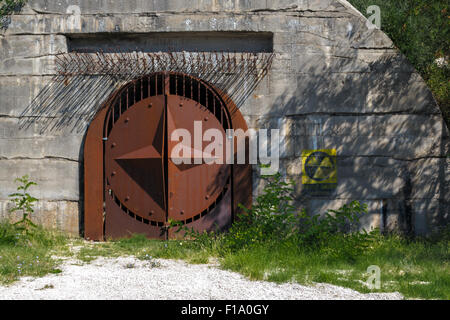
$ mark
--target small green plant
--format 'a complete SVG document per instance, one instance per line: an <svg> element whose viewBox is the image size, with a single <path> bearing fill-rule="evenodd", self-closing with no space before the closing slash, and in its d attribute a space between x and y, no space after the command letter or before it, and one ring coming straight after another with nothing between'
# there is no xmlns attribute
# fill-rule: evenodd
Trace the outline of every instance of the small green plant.
<svg viewBox="0 0 450 320"><path fill-rule="evenodd" d="M157 268L161 267L161 263L159 262L152 256L147 253L146 254L141 256L140 259L148 262L147 266L150 268Z"/></svg>
<svg viewBox="0 0 450 320"><path fill-rule="evenodd" d="M28 193L28 189L32 186L37 184L29 179L29 175L25 175L20 178L15 179L15 182L19 183L19 186L17 188L17 192L10 194L9 196L15 205L8 211L11 213L17 211L23 211L22 219L15 223L15 225L18 229L28 233L31 227L36 227L36 225L31 221L29 217L34 211L34 203L39 200Z"/></svg>
<svg viewBox="0 0 450 320"><path fill-rule="evenodd" d="M191 246L192 246L198 249L210 251L219 247L223 238L224 238L224 234L220 232L211 231L209 232L205 231L201 232L196 230L193 228L189 228L180 221L169 219L169 228L174 228L175 233L184 232L183 236L185 240L195 240L192 242L190 242Z"/></svg>
<svg viewBox="0 0 450 320"><path fill-rule="evenodd" d="M261 194L257 197L253 206L249 209L241 205L240 206L242 213L237 215L236 219L225 238L225 245L232 250L238 250L242 248L265 242L284 241L294 237L298 231L298 216L292 203L293 199L292 195L294 183L290 181L285 181L279 173L271 176L262 176L266 184Z"/></svg>

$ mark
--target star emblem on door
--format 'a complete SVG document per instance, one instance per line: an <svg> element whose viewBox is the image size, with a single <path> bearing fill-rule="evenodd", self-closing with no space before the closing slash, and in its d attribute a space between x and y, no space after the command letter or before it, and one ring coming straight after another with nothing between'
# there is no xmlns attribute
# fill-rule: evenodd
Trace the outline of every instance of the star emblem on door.
<svg viewBox="0 0 450 320"><path fill-rule="evenodd" d="M225 137L225 132L220 123L210 111L193 100L177 96L155 96L140 101L131 107L118 117L105 145L105 151L108 156L105 164L106 182L120 201L121 205L134 212L157 222L167 222L168 219L185 220L208 208L224 187L230 173L229 165L214 164L208 165L198 159L213 158L216 156L207 154L192 145L186 145L190 150L190 163L175 164L181 159L179 155L172 156L172 150L179 141L171 141L172 131L182 128L194 133L194 121L202 121L203 131L212 128L220 129ZM204 148L207 143L202 143Z"/></svg>

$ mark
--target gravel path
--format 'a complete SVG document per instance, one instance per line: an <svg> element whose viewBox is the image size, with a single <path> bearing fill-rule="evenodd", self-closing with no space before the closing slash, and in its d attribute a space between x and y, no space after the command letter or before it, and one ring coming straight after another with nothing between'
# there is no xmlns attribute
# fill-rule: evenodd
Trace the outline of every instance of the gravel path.
<svg viewBox="0 0 450 320"><path fill-rule="evenodd" d="M312 299L403 299L399 293L362 294L353 290L327 284L318 284L312 287L292 283L278 284L262 281L251 281L237 273L222 270L214 265L192 265L181 261L157 259L153 260L158 265L153 267L150 261L141 261L133 257L122 257L118 258L99 258L89 264L80 265L78 261L70 260L64 261L60 268L63 272L59 274L53 274L40 278L25 277L9 286L0 286L0 299L216 299L220 300L225 299Z"/></svg>

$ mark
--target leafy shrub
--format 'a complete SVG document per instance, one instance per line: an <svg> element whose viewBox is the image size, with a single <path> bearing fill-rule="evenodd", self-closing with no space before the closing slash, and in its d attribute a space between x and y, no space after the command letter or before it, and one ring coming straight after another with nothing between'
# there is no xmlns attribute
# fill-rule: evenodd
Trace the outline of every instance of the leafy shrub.
<svg viewBox="0 0 450 320"><path fill-rule="evenodd" d="M320 246L329 243L333 235L344 235L348 239L352 236L358 238L367 236L367 232L365 230L359 231L359 220L362 215L367 212L367 205L353 200L350 204L345 204L337 210L328 210L328 211L323 218L318 215L308 215L304 212L302 213L301 218L300 228L298 236L301 242L310 245Z"/></svg>
<svg viewBox="0 0 450 320"><path fill-rule="evenodd" d="M359 220L362 215L367 212L367 205L356 201L343 205L339 210L330 210L323 216L316 214L310 215L303 209L299 214L292 205L293 199L293 182L283 181L279 173L275 175L263 177L267 183L260 196L258 196L253 206L250 210L243 208L246 214L240 215L225 237L225 243L231 250L235 250L258 244L274 242L292 242L299 246L314 248L328 247L339 240L340 246L334 246L334 252L347 250L349 255L356 254L368 247L372 241L373 233L368 233L364 230L359 232Z"/></svg>
<svg viewBox="0 0 450 320"><path fill-rule="evenodd" d="M359 220L362 215L367 212L367 206L356 201L346 204L337 210L330 210L322 216L317 214L311 215L307 214L305 210L298 212L292 204L293 200L293 183L289 181L284 181L279 173L272 176L262 176L266 181L264 189L256 199L251 209L241 206L243 213L238 215L236 220L227 233L207 232L202 233L173 222L173 226L179 226L179 230L185 230L185 237L195 240L193 244L202 249L212 250L222 254L260 246L269 246L282 243L290 247L294 246L314 250L321 250L332 256L342 255L351 259L373 245L376 235L377 229L370 233L364 231L359 231Z"/></svg>
<svg viewBox="0 0 450 320"><path fill-rule="evenodd" d="M276 241L281 241L289 239L296 235L298 227L298 217L292 204L293 183L284 181L278 172L275 176L262 176L266 183L262 193L256 199L251 209L249 209L241 205L240 206L244 213L238 215L236 219L225 238L225 245L230 249L234 250L261 243Z"/></svg>

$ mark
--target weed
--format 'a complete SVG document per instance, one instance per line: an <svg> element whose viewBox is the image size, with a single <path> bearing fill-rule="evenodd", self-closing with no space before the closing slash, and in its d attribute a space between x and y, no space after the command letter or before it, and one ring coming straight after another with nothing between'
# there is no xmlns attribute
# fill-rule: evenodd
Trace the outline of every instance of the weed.
<svg viewBox="0 0 450 320"><path fill-rule="evenodd" d="M32 196L27 192L30 187L37 184L29 179L28 175L25 175L20 178L15 179L15 183L16 182L20 183L17 188L17 192L13 193L9 195L14 204L14 206L8 211L11 213L17 211L22 211L22 219L15 223L17 229L22 231L25 233L29 233L31 228L35 228L37 226L30 220L29 216L34 212L34 203L38 201L38 199Z"/></svg>

